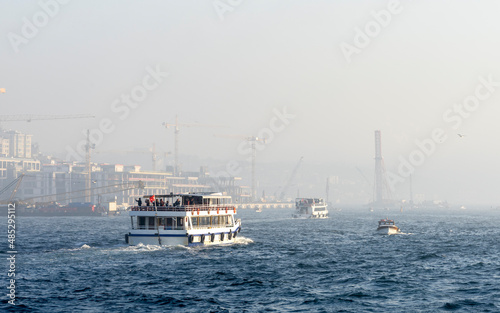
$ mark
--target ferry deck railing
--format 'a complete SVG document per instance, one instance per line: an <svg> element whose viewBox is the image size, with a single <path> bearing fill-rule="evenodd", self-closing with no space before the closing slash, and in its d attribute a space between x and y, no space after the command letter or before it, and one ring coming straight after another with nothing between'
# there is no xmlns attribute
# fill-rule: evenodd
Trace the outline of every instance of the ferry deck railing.
<svg viewBox="0 0 500 313"><path fill-rule="evenodd" d="M181 206L132 206L130 211L161 211L184 212L188 212L207 211L217 211L217 209L225 212L226 208L229 211L234 211L236 210L234 205L183 205Z"/></svg>

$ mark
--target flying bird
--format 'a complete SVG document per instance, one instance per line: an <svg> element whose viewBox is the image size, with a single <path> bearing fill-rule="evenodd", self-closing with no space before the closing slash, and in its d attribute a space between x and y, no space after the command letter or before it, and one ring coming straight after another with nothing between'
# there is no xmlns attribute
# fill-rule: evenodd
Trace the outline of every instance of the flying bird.
<svg viewBox="0 0 500 313"><path fill-rule="evenodd" d="M466 136L463 134L458 133L457 135L461 138Z"/></svg>

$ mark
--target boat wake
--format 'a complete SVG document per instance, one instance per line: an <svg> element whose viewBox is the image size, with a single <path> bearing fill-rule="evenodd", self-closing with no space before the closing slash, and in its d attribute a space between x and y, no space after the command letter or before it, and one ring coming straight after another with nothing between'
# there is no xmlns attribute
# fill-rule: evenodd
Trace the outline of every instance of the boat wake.
<svg viewBox="0 0 500 313"><path fill-rule="evenodd" d="M187 246L179 245L173 246L169 246L149 245L145 245L141 243L137 244L139 245L125 247L123 250L128 251L133 251L140 252L149 251L151 252L163 250L169 250L176 249L187 250L188 248Z"/></svg>
<svg viewBox="0 0 500 313"><path fill-rule="evenodd" d="M82 246L75 248L57 250L60 251L82 251L90 249L109 253L118 252L152 252L166 250L188 250L204 248L209 248L217 246L222 247L219 245L211 245L191 247L182 245L171 246L163 245L165 246L153 245L145 245L141 243L133 246L129 245L122 245L111 247L106 248L92 247L90 245L84 244ZM234 242L228 243L228 245L247 245L255 242L252 239L238 236Z"/></svg>
<svg viewBox="0 0 500 313"><path fill-rule="evenodd" d="M409 235L414 235L414 233L409 233L401 232L386 234L388 233L383 233L376 231L375 230L374 234L384 236L395 236L402 235L400 236Z"/></svg>
<svg viewBox="0 0 500 313"><path fill-rule="evenodd" d="M67 249L62 249L60 250L67 251L78 251L87 249L91 249L92 247L86 244L83 244L83 245L77 248Z"/></svg>
<svg viewBox="0 0 500 313"><path fill-rule="evenodd" d="M233 244L246 245L253 243L255 242L252 239L244 237L237 237L234 242Z"/></svg>

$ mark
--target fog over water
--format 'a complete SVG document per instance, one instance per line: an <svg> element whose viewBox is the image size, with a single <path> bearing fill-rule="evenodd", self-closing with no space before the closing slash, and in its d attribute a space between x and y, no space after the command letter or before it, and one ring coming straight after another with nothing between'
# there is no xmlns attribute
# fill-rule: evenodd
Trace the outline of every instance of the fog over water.
<svg viewBox="0 0 500 313"><path fill-rule="evenodd" d="M243 1L71 1L66 4L54 1L0 1L0 88L6 88L0 95L1 114L31 114L40 115L93 114L96 118L1 123L1 127L29 133L44 153L75 161L86 130L92 129L97 150L146 151L154 144L159 152L174 152L174 130L161 124L178 122L205 126L180 127L179 146L182 169L197 172L201 166L207 166L212 174L227 172L227 165L237 162L238 174L249 185L251 147L242 137L256 136L268 138L267 143L258 142L257 165L259 193L274 194L285 184L300 157L304 158L289 193L324 197L326 179L330 176L332 194L337 191L341 203L365 203L373 199L374 153L374 130L381 130L384 164L389 173L395 199L408 199L411 173L414 195L427 200L446 200L457 205L480 204L495 206L500 204L498 189L500 116L500 38L499 3L495 1L273 1L265 0ZM95 153L93 161L143 165L144 170L151 167L150 154L110 154ZM164 166L174 164L171 153L162 161Z"/></svg>

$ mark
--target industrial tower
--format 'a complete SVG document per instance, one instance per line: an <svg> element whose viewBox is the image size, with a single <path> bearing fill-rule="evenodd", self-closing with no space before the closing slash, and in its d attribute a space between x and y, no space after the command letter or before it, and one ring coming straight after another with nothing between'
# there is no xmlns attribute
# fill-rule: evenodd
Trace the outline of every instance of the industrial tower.
<svg viewBox="0 0 500 313"><path fill-rule="evenodd" d="M375 200L374 202L378 204L383 204L390 200L391 196L386 177L385 167L382 155L381 140L381 131L376 129L375 134ZM386 198L383 197L385 193Z"/></svg>
<svg viewBox="0 0 500 313"><path fill-rule="evenodd" d="M256 167L256 142L259 141L266 143L267 138L261 138L254 136L250 136L246 137L244 136L240 136L240 138L247 140L251 145L252 156L251 161L251 199L254 203L257 199L257 187L255 171Z"/></svg>
<svg viewBox="0 0 500 313"><path fill-rule="evenodd" d="M380 204L383 200L383 169L382 164L381 139L381 131L376 129L375 134L375 201Z"/></svg>
<svg viewBox="0 0 500 313"><path fill-rule="evenodd" d="M92 172L91 157L91 153L92 149L95 149L95 144L91 143L90 138L90 131L88 128L87 133L87 139L85 147L86 153L85 171L86 179L85 200L87 202L91 202L91 198L92 194L91 189L91 180Z"/></svg>

